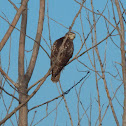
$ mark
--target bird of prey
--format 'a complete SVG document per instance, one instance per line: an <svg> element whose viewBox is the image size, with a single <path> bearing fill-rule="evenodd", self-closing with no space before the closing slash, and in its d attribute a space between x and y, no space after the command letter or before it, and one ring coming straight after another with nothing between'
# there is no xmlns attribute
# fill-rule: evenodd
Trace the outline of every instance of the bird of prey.
<svg viewBox="0 0 126 126"><path fill-rule="evenodd" d="M54 83L58 82L60 78L60 74L63 69L67 64L70 58L72 57L74 49L73 41L75 37L75 33L71 32L67 32L65 36L60 38L55 41L51 49L51 66L53 66L52 73L52 75L51 79Z"/></svg>

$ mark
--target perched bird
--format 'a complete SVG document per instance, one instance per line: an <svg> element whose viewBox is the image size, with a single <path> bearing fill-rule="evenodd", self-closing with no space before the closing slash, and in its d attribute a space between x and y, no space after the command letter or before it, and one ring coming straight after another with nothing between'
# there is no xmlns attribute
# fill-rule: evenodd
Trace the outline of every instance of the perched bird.
<svg viewBox="0 0 126 126"><path fill-rule="evenodd" d="M67 64L70 58L72 57L74 49L73 41L75 37L75 33L71 32L67 32L65 36L56 40L53 45L51 49L51 66L54 65L52 71L52 75L51 80L55 83L59 81L60 75L60 74L63 69ZM61 46L62 44L62 48Z"/></svg>

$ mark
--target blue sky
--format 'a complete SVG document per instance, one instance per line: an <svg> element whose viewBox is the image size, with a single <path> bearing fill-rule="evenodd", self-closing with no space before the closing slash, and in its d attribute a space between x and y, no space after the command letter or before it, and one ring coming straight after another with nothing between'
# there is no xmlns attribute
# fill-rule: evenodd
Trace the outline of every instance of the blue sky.
<svg viewBox="0 0 126 126"><path fill-rule="evenodd" d="M51 39L52 43L57 39L65 35L65 34L69 30L55 22L56 21L60 23L68 28L71 24L74 18L80 7L74 0L49 0L49 17L55 20L49 20L50 24L50 29ZM80 98L86 110L90 105L90 97L92 100L92 109L91 120L92 126L94 126L98 117L98 111L97 94L95 78L95 73L90 70L90 75L88 79L84 83L81 92ZM66 66L61 75L61 84L64 92L80 80L84 76L85 76L88 69L75 60L67 66ZM107 39L107 40L100 44L98 47L102 61L104 60L104 54L107 41L106 58L106 71L107 71L115 75L118 74L114 66L116 64L121 75L121 67L114 62L121 63L120 50L112 43L111 39ZM45 102L59 95L56 85L51 82L51 76L49 76L44 84L33 98L29 101L28 106L30 108ZM11 52L10 67L8 75L16 82L18 78L18 49L20 32L15 29L11 35ZM39 7L39 0L29 0L28 7L28 16L27 31L27 35L35 39L37 28L38 17ZM34 72L28 86L30 86L38 80L44 76L50 67L50 60L42 49L40 48ZM76 126L78 121L77 110L77 98L75 88L70 91L70 92L66 97L69 109L72 116L73 122ZM57 115L56 126L70 125L70 121L65 106L64 101L62 100L57 110ZM0 1L0 16L7 17L11 23L16 13L16 11L10 3L6 0L2 1ZM105 21L102 16L96 25L97 29L97 41L99 42L107 36L107 31L105 25ZM109 102L108 101L104 86L103 80L100 79L98 83L99 87L101 101L102 113L102 117ZM2 67L7 73L7 69L9 62L9 57L10 37L9 39L2 51L1 50ZM29 126L32 119L35 111L37 111L35 119L33 124L37 123L38 121L46 115L46 105L29 112L28 118L29 116ZM87 19L87 14L88 12L92 25L93 23L92 12L87 11L83 8L81 13L85 36L90 32L90 28L89 23ZM115 80L111 75L106 73L106 78L111 97L113 96L113 89L115 93L116 88L121 84L121 81ZM111 111L110 106L102 123L105 126L114 126L116 125ZM44 126L53 126L56 114L56 113L55 111L36 126L46 125ZM49 44L48 20L46 14L47 16L47 0L46 2L45 17L44 21L43 36ZM113 103L120 125L122 124L122 108L114 98ZM93 1L94 7L95 12L99 11L102 12L107 1L97 0ZM9 26L4 20L0 18L0 40L2 39L6 32ZM81 26L80 15L79 15L72 29L80 34L83 40L82 28ZM114 24L111 6L111 2L109 1L103 15L107 17ZM81 41L77 33L74 42L74 55L77 53L81 46ZM87 53L78 59L92 69ZM119 90L116 95L120 103L123 105L123 85ZM26 50L31 50L33 46L34 42L30 39L26 37ZM56 104L60 101L61 98L57 100L52 102L48 106L48 112L55 108ZM25 57L27 61L25 68L26 69L30 59L32 52L25 52ZM81 122L81 126L82 125L88 126L88 120L85 114ZM41 40L41 44L46 50L50 55L50 50L42 38ZM4 93L5 103L9 106L11 98ZM86 42L88 48L92 47L91 34ZM116 37L112 37L115 43L120 46L119 36L114 36ZM8 83L5 83L5 88L8 92L13 93L13 89L9 87ZM20 0L13 0L17 7L20 7ZM90 1L86 1L85 7L91 9ZM5 108L3 104L2 100L0 100L1 107L0 112L2 112ZM18 102L14 101L12 106L10 112L16 107L17 103ZM97 57L96 58L97 70L100 71L99 63ZM80 118L84 112L80 104ZM16 27L20 29L21 17L16 26ZM14 114L12 118L14 125L17 125ZM93 55L92 50L90 50L89 53L92 59ZM9 120L4 124L6 126L11 124ZM114 29L110 24L109 26L110 32ZM122 1L124 8L126 5L125 1L123 0ZM88 109L87 113L90 118L90 109ZM80 84L76 88L77 91L79 91ZM1 118L5 117L6 113L3 113ZM83 52L87 49L84 47L81 52ZM34 88L28 93L31 94L35 88ZM107 14L109 9L110 15ZM118 22L118 17L116 12L117 20ZM96 19L100 16L96 15ZM117 35L117 31L113 33ZM84 72L78 72L82 70ZM16 94L17 98L18 96L17 92Z"/></svg>

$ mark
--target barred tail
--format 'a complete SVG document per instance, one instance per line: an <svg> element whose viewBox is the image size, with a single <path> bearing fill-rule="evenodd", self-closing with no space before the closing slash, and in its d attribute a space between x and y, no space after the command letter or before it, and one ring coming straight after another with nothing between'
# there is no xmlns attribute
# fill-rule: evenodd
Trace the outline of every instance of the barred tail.
<svg viewBox="0 0 126 126"><path fill-rule="evenodd" d="M52 76L51 79L53 83L57 83L59 81L60 77L60 72L56 77Z"/></svg>

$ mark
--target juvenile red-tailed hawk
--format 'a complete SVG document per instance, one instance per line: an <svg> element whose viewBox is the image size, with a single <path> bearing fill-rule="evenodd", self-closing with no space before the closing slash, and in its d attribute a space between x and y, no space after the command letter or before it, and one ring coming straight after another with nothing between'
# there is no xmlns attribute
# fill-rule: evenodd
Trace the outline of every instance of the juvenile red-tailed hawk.
<svg viewBox="0 0 126 126"><path fill-rule="evenodd" d="M71 32L67 32L65 36L55 41L52 47L51 52L51 67L54 63L54 66L52 70L52 75L51 80L56 83L57 82L58 82L60 77L60 73L62 70L67 64L70 58L72 57L74 49L73 41L75 37L75 33ZM62 47L63 47L62 49L62 53L60 52L61 50L60 48L63 42L63 41L65 42ZM64 41L65 38L66 41ZM58 55L59 54L61 55Z"/></svg>

